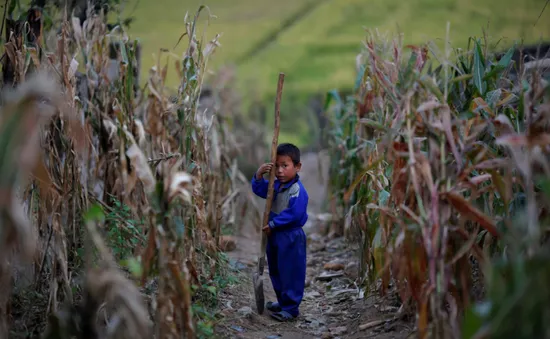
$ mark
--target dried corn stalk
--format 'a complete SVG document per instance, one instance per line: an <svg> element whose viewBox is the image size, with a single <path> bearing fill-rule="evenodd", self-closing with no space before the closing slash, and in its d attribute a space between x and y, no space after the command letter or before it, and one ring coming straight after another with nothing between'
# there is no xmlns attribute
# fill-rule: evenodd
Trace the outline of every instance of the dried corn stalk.
<svg viewBox="0 0 550 339"><path fill-rule="evenodd" d="M222 224L232 217L221 211L237 194L238 169L232 165L236 147L226 144L227 128L214 112L201 110L198 104L205 76L208 59L219 45L219 35L207 42L199 38L195 28L198 15L206 7L202 6L193 18L185 18L189 49L177 63L181 78L180 92L176 100L170 100L164 82L168 68L159 64L150 71L146 87L141 91L138 82L139 44L129 39L120 27L109 33L104 15L90 13L84 23L73 17L70 23L63 22L55 45L39 56L33 54L34 69L51 71L50 79L31 78L20 65L29 46L16 40L7 51L17 67L15 82L18 87L14 104L4 106L0 122L6 147L1 156L5 173L0 204L3 216L0 239L6 243L2 258L6 258L18 240L20 250L30 258L33 245L38 248L33 279L35 292L48 296L38 320L40 333L44 332L46 316L51 315L48 336L82 335L88 329L91 337L112 338L161 338L194 338L197 334L196 318L191 311L194 296L191 287L213 278L219 263L217 242ZM18 183L24 193L22 199L28 207L29 222L17 209L21 200L15 198ZM149 313L136 286L155 285L153 293L149 292ZM5 325L8 294L3 294L0 307ZM32 173L31 184L26 184L27 173ZM9 276L3 273L3 283L8 284ZM79 286L76 277L83 277L83 285ZM29 234L38 233L37 243ZM26 292L21 286L17 298ZM122 269L124 262L134 265Z"/></svg>

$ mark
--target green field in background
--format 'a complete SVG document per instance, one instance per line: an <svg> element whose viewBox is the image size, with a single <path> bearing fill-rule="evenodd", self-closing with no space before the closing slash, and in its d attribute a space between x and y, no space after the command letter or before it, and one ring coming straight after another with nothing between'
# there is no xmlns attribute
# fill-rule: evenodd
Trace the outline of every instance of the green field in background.
<svg viewBox="0 0 550 339"><path fill-rule="evenodd" d="M291 93L298 98L307 98L310 94L321 93L334 88L349 88L353 85L355 60L364 40L366 28L377 29L382 33L403 32L405 44L416 44L432 40L442 47L445 37L447 20L450 22L450 39L453 47L466 47L469 36L482 36L482 29L486 28L493 41L500 39L502 48L511 45L515 39L524 38L526 42L535 42L541 39L550 39L550 9L548 9L534 26L546 0L368 0L277 0L212 0L208 1L190 0L133 0L126 4L124 14L132 13L136 20L130 28L130 35L143 41L143 75L157 62L155 56L160 48L173 48L184 29L183 25L185 13L194 14L201 3L206 4L217 18L212 19L207 29L207 37L211 38L217 33L223 34L220 40L222 45L210 62L210 68L214 71L225 64L236 64L238 85L245 103L258 95L268 103L272 102L279 72L286 72L285 93ZM172 57L168 77L168 84L176 87L177 81ZM259 49L257 45L268 37L273 36L274 32L280 32L273 41ZM186 45L186 41L172 51L180 57ZM295 21L284 27L280 27L297 13L301 13ZM206 10L202 15L200 28L204 29Z"/></svg>
<svg viewBox="0 0 550 339"><path fill-rule="evenodd" d="M535 27L535 22L543 7L546 0L406 0L336 0L332 1L314 0L212 0L208 1L190 0L138 0L137 4L132 0L126 6L124 13L133 13L136 19L130 30L131 35L144 42L143 66L146 71L156 62L153 56L161 48L172 48L184 31L183 19L187 10L192 16L203 1L218 18L212 19L206 36L211 37L216 33L223 33L221 40L222 46L212 60L211 65L214 69L226 63L233 63L246 54L263 38L280 28L281 22L306 6L314 8L289 27L283 30L276 40L249 59L238 65L239 78L243 84L249 83L262 94L268 91L274 92L273 86L280 71L287 72L286 89L308 94L348 86L353 82L355 59L365 35L364 28L377 28L382 32L394 32L398 29L403 32L405 43L419 43L429 40L443 41L445 37L446 22L450 21L452 46L465 46L469 36L481 36L483 27L488 27L489 34L496 40L503 37L503 45L511 44L514 39L525 37L527 41L536 41L541 37L548 39L550 34L550 10L546 11ZM172 72L169 76L169 84L176 85L176 75ZM174 51L178 56L183 52L185 43Z"/></svg>

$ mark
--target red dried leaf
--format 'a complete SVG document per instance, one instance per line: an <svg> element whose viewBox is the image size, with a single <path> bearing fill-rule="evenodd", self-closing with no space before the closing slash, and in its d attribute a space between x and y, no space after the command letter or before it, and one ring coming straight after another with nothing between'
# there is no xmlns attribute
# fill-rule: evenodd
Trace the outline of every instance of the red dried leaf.
<svg viewBox="0 0 550 339"><path fill-rule="evenodd" d="M144 285L150 269L151 265L156 249L155 229L152 222L149 230L147 246L142 257L143 267L141 282L142 286Z"/></svg>
<svg viewBox="0 0 550 339"><path fill-rule="evenodd" d="M465 199L460 195L456 193L452 192L446 192L441 194L450 204L462 214L471 220L478 223L495 237L500 237L499 233L492 219L490 218L478 209L473 206Z"/></svg>
<svg viewBox="0 0 550 339"><path fill-rule="evenodd" d="M390 196L394 203L394 204L398 206L402 204L405 198L406 190L406 186L408 181L408 177L406 171L402 170L406 167L406 159L395 155L395 153L407 151L407 144L403 142L393 142L393 151L394 152L390 153L391 157L388 161L393 161L393 171L392 180L393 184L391 189Z"/></svg>

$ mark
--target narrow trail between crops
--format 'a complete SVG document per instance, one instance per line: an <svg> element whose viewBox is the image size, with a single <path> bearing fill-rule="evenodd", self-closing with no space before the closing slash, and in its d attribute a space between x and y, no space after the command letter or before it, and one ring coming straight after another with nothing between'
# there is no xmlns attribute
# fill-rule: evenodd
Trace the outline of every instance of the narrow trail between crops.
<svg viewBox="0 0 550 339"><path fill-rule="evenodd" d="M238 276L239 283L220 293L220 303L224 317L217 327L218 338L276 339L335 338L405 338L413 332L414 324L403 320L396 316L400 303L396 298L379 298L377 294L373 295L360 294L356 284L358 264L357 248L342 238L329 239L325 234L327 214L320 213L326 196L325 187L327 159L322 156L323 172L320 180L318 154L304 154L302 159L303 167L301 178L310 196L309 217L308 223L304 228L308 238L308 258L305 296L300 308L301 314L297 320L289 323L280 323L270 318L269 311L265 310L263 316L256 313L255 300L252 284L252 275L256 268L257 258L260 246L260 236L257 225L250 223L242 225L239 234L235 235L236 248L228 253L231 264ZM264 274L264 290L266 301L276 300L266 267Z"/></svg>

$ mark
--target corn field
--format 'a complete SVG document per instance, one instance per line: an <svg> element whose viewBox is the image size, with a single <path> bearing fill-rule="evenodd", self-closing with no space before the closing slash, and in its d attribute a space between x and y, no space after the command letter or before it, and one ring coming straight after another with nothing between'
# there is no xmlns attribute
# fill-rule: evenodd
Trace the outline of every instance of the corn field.
<svg viewBox="0 0 550 339"><path fill-rule="evenodd" d="M210 15L208 7L201 6L194 15L186 15L179 44L188 44L182 57L160 49L157 63L141 82L139 41L130 39L121 24L109 29L103 12L90 11L82 23L78 17L57 20L59 27L45 26L41 9L32 7L21 20L6 19L4 53L2 60L3 89L0 128L0 338L203 338L213 336L218 292L227 285L227 257L220 249L222 227L234 226L250 209L259 222L259 209L250 198L248 179L237 167L237 157L244 156L249 166L265 156L260 151L241 153L242 143L260 145L265 126L245 126L230 92L219 90L216 103L206 108L201 99L208 72L208 61L219 46L219 34L208 40L197 32L198 17ZM369 31L358 59L354 94L343 99L336 90L326 95L325 112L331 123L327 135L331 160L330 179L332 231L360 244L360 285L368 293L397 293L401 302L400 317L412 316L418 338L550 338L548 211L550 207L550 92L547 68L518 58L514 47L499 55L489 38L471 39L468 50L452 49L447 40L443 52L431 43L420 46L404 45L399 36L394 39ZM172 58L181 83L176 92L164 85L169 67L163 56ZM231 75L222 74L216 79L227 82Z"/></svg>
<svg viewBox="0 0 550 339"><path fill-rule="evenodd" d="M198 35L196 25L199 15L209 15L202 5L195 15L186 15L181 44L188 42L185 54L174 61L181 81L177 94L164 87L168 64L161 63L161 49L157 65L149 71L145 87L140 87L139 61L140 44L130 39L120 25L108 31L105 15L90 11L84 23L75 17L67 21L60 20L60 30L45 31L40 9L31 8L21 20L7 20L3 62L4 95L0 120L0 169L1 173L0 264L0 338L18 337L69 338L191 338L208 336L213 331L208 312L197 300L214 298L226 265L226 258L218 251L222 224L235 217L233 203L239 195L237 184L246 181L235 165L236 143L222 118L199 106L209 58L219 45L217 34L210 42Z"/></svg>
<svg viewBox="0 0 550 339"><path fill-rule="evenodd" d="M364 41L364 51L358 58L358 73L354 95L342 99L336 91L328 94L326 105L332 120L330 135L332 161L331 174L332 210L345 220L342 231L361 243L361 274L364 288L377 288L384 295L392 282L402 302L402 313L415 314L417 334L421 338L548 338L550 334L547 283L550 279L548 242L549 148L550 89L546 69L529 60L519 62L513 48L502 55L493 52L494 46L486 36L470 40L470 49L454 50L449 46L442 52L432 44L404 47L399 36L392 40L371 31Z"/></svg>

